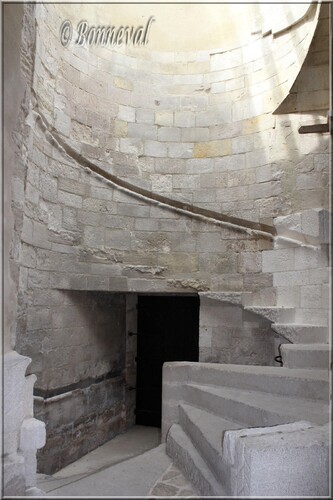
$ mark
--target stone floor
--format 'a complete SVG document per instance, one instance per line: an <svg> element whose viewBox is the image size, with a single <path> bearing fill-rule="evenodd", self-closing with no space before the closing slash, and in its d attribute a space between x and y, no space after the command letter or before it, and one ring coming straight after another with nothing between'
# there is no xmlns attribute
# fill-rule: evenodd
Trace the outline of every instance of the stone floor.
<svg viewBox="0 0 333 500"><path fill-rule="evenodd" d="M148 494L148 496L159 497L170 496L193 497L199 496L195 493L194 488L187 480L183 475L179 469L173 464L171 464L161 477L158 480Z"/></svg>
<svg viewBox="0 0 333 500"><path fill-rule="evenodd" d="M165 445L160 443L160 430L155 428L139 426L135 426L127 432L117 437L51 476L39 474L37 486L46 493L46 497L60 497L81 496L106 497L110 498L122 496L157 497L174 496L195 497L196 493L191 485L173 464L165 452Z"/></svg>

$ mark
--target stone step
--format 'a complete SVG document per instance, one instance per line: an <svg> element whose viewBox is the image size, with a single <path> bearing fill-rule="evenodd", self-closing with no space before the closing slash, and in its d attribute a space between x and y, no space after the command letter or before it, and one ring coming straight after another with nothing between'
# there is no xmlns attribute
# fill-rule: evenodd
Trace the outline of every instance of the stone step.
<svg viewBox="0 0 333 500"><path fill-rule="evenodd" d="M175 383L170 388L165 385L164 392L165 396L174 392L173 399L177 399L177 383L181 386L189 380L202 385L212 385L226 387L232 387L245 390L265 392L286 396L328 400L329 394L329 377L327 371L323 370L303 369L294 369L282 367L206 363L181 362L175 362L171 363L165 363L163 369L163 379L168 381L168 385Z"/></svg>
<svg viewBox="0 0 333 500"><path fill-rule="evenodd" d="M328 370L329 368L331 346L327 344L283 344L281 347L281 353L284 367L295 369L303 368L312 369L319 369Z"/></svg>
<svg viewBox="0 0 333 500"><path fill-rule="evenodd" d="M222 459L222 442L225 430L237 430L241 428L240 425L193 406L182 403L179 406L179 421L182 428L190 438L195 447L208 465L218 481L222 484L224 489L227 491L231 488L229 482L230 476L229 471Z"/></svg>
<svg viewBox="0 0 333 500"><path fill-rule="evenodd" d="M206 410L214 414L233 421L245 427L262 427L294 422L298 420L305 420L317 424L323 424L327 422L329 417L329 405L319 401L281 396L261 392L214 386L208 386L189 383L184 386L183 400L190 404Z"/></svg>
<svg viewBox="0 0 333 500"><path fill-rule="evenodd" d="M166 448L166 453L170 456L177 467L181 470L184 475L196 488L202 496L225 496L225 492L221 484L218 482L206 463L196 449L191 440L186 434L179 424L173 424L170 429L167 437Z"/></svg>
<svg viewBox="0 0 333 500"><path fill-rule="evenodd" d="M271 306L267 307L255 306L245 306L244 309L250 312L252 312L266 318L273 323L279 322L280 323L285 323L293 321L295 316L295 308L290 308L279 306Z"/></svg>
<svg viewBox="0 0 333 500"><path fill-rule="evenodd" d="M280 323L278 322L271 325L271 327L275 332L284 337L288 340L293 343L302 343L306 344L319 343L327 343L329 334L327 326L318 326L306 324Z"/></svg>
<svg viewBox="0 0 333 500"><path fill-rule="evenodd" d="M314 245L318 245L322 243L329 243L330 214L327 209L316 208L314 209L310 209L284 216L276 217L274 220L274 224L277 232L277 236L298 241L307 244Z"/></svg>

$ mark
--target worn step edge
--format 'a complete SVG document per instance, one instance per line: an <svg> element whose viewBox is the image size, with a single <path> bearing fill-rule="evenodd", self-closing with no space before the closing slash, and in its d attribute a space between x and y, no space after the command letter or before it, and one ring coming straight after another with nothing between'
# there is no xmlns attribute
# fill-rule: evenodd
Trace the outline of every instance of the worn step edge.
<svg viewBox="0 0 333 500"><path fill-rule="evenodd" d="M224 491L222 485L218 482L206 463L198 452L190 439L178 424L173 424L168 433L166 444L166 452L183 473L187 479L191 481L197 490L204 496L224 496Z"/></svg>
<svg viewBox="0 0 333 500"><path fill-rule="evenodd" d="M328 328L324 326L319 326L306 324L302 324L284 323L276 322L271 325L271 328L277 333L283 336L289 341L293 343L305 343L309 344L314 343L328 343Z"/></svg>
<svg viewBox="0 0 333 500"><path fill-rule="evenodd" d="M277 322L284 323L289 322L294 320L295 316L295 309L281 306L246 306L243 308L247 311L254 313L263 317L274 323Z"/></svg>
<svg viewBox="0 0 333 500"><path fill-rule="evenodd" d="M328 421L329 405L318 401L279 396L266 393L251 391L243 391L239 389L204 386L197 384L187 384L184 388L186 402L207 410L215 414L242 424L246 427L258 426L263 427L293 422L297 420L301 420L305 418L310 421L317 424L323 424Z"/></svg>
<svg viewBox="0 0 333 500"><path fill-rule="evenodd" d="M256 391L265 392L293 397L300 397L312 399L327 400L329 392L329 375L327 370L299 369L294 369L283 367L255 366L247 366L226 364L181 362L183 363L168 363L164 365L163 372L164 387L166 393L167 385L172 384L192 382L202 385L212 385L224 387L231 387Z"/></svg>
<svg viewBox="0 0 333 500"><path fill-rule="evenodd" d="M302 420L287 424L282 424L266 427L257 427L235 430L227 431L224 433L222 445L222 456L225 462L232 466L235 464L235 454L236 442L239 438L253 436L266 438L266 436L275 434L285 434L292 433L295 431L313 428L313 424L304 420Z"/></svg>
<svg viewBox="0 0 333 500"><path fill-rule="evenodd" d="M216 478L223 486L226 491L230 489L228 467L223 463L222 456L222 442L225 431L230 430L238 430L243 427L229 420L224 419L206 411L184 403L179 405L179 420L180 424L193 443L200 454L210 467Z"/></svg>
<svg viewBox="0 0 333 500"><path fill-rule="evenodd" d="M291 369L300 369L305 366L307 369L318 370L320 369L328 371L330 358L331 347L327 344L283 344L281 347L281 353L284 366Z"/></svg>

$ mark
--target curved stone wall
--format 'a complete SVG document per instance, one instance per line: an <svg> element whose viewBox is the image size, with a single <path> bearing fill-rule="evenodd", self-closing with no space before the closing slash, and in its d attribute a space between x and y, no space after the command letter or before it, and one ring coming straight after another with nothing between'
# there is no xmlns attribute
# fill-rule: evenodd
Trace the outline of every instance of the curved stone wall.
<svg viewBox="0 0 333 500"><path fill-rule="evenodd" d="M48 439L40 460L46 474L61 467L122 430L127 426L125 333L130 293L196 293L202 291L229 291L250 292L252 304L268 306L277 304L272 272L262 272L262 252L273 247L273 217L327 204L328 136L300 136L297 131L301 123L325 120L328 94L325 71L318 85L318 100L301 114L278 115L273 113L285 99L294 82L308 51L318 16L315 4L292 29L273 35L258 35L251 44L226 52L218 49L190 53L146 51L142 48L111 50L105 48L63 47L59 39L59 26L72 7L37 4L36 9L36 45L31 98L26 110L25 135L20 150L25 169L14 176L13 205L15 216L14 260L19 264L19 282L16 348L33 359L28 372L36 374L36 411L47 423ZM246 330L247 359L265 363L273 359L272 337L258 324ZM98 437L93 443L88 439L92 425ZM72 455L68 457L68 443L73 444ZM325 53L326 41L317 43ZM260 339L253 342L253 331ZM231 361L222 355L217 359ZM299 84L306 88L310 81Z"/></svg>
<svg viewBox="0 0 333 500"><path fill-rule="evenodd" d="M50 123L76 150L89 159L98 160L113 174L143 188L186 203L249 220L272 224L272 218L278 214L287 214L303 208L301 198L309 194L308 209L318 205L318 198L323 203L326 178L320 180L314 197L311 186L306 187L291 171L290 163L298 164L304 155L327 152L328 138L312 138L299 136L297 130L302 122L311 118L296 116L281 117L272 114L287 96L307 54L318 19L319 7L313 5L302 19L291 28L275 34L256 35L252 42L229 51L221 49L193 52L155 52L137 47L116 49L108 47L76 46L73 41L66 49L60 45L59 28L64 17L59 6L39 6L41 14L38 29L34 85L39 109ZM328 103L328 71L321 68L317 98L318 119L324 119ZM73 26L78 18L77 11L72 8ZM66 16L72 11L66 6Z"/></svg>

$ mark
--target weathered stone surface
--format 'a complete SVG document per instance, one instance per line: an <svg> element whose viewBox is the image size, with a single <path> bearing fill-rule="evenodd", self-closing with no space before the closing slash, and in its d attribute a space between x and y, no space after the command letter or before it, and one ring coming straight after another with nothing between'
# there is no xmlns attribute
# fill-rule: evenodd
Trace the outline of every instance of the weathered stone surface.
<svg viewBox="0 0 333 500"><path fill-rule="evenodd" d="M6 254L10 260L5 282L10 285L8 338L17 332L16 347L34 358L30 369L38 374L37 391L59 390L75 384L90 380L125 370L125 304L96 293L89 297L86 291L163 293L230 292L228 307L221 301L213 308L206 295L202 303L201 358L217 362L270 363L273 347L269 329L265 338L265 325L241 310L245 289L256 306L288 306L296 308L295 318L301 322L323 324L327 323L327 246L329 242L328 191L329 135L298 135L299 126L311 123L324 123L328 94L327 77L328 31L320 20L321 37L315 36L309 50L315 21L288 23L274 40L274 64L271 60L271 36L260 37L239 49L218 51L169 52L130 53L111 49L108 59L97 49L72 52L60 46L53 27L59 25L59 8L50 4L36 8L36 15L27 8L23 24L22 51L16 46L16 65L21 51L26 94L20 80L13 88L5 118L11 121L6 136L10 158L6 158L6 176L12 179L12 190L6 177ZM92 445L93 430L98 427L98 443L120 429L123 409L93 417L93 409L106 402L101 390L84 399L74 393L75 409L64 399L53 417L59 427L50 438L44 455L55 468L67 459L65 451L76 440L77 448L69 458L73 459ZM194 214L199 208L273 226L273 218L278 235L298 239L307 246L281 238L272 243L255 232L247 234L236 225L228 229L214 219L214 214L200 219ZM18 427L27 417L32 418L31 404L24 399L24 412L20 403L9 421L5 443L14 455L18 448ZM134 380L133 345L129 357L128 379ZM134 421L134 401L128 397L129 421ZM16 398L21 397L28 387L18 383ZM273 114L280 104L286 112ZM30 455L28 468L33 469L34 458ZM20 123L14 124L21 104ZM239 303L233 293L243 294ZM116 401L126 401L121 393ZM299 41L296 53L293 42Z"/></svg>
<svg viewBox="0 0 333 500"><path fill-rule="evenodd" d="M231 154L231 145L230 140L227 139L223 140L219 140L199 143L195 144L194 150L194 154L195 158L217 157L224 156Z"/></svg>
<svg viewBox="0 0 333 500"><path fill-rule="evenodd" d="M11 456L6 459L3 464L4 484L6 495L11 496L25 496L25 478L24 459L22 455L18 455L16 456Z"/></svg>
<svg viewBox="0 0 333 500"><path fill-rule="evenodd" d="M149 492L149 496L188 496L192 497L196 495L193 487L180 471L174 464L171 464L167 470L155 484Z"/></svg>
<svg viewBox="0 0 333 500"><path fill-rule="evenodd" d="M200 294L201 301L200 318L200 360L227 363L274 365L275 348L274 341L274 335L268 321L244 310L242 304L249 302L249 297L242 293L222 294L209 292ZM207 352L207 348L212 349Z"/></svg>
<svg viewBox="0 0 333 500"><path fill-rule="evenodd" d="M151 493L152 495L161 496L173 496L178 492L177 488L172 485L163 483L158 483L153 489Z"/></svg>
<svg viewBox="0 0 333 500"><path fill-rule="evenodd" d="M67 398L56 398L46 399L42 406L36 406L36 414L47 421L47 438L46 445L38 452L39 472L50 474L71 463L84 454L89 452L113 437L124 429L125 423L122 416L122 402L123 380L117 379L96 383L84 389L78 389L70 394Z"/></svg>
<svg viewBox="0 0 333 500"><path fill-rule="evenodd" d="M37 419L29 418L24 420L21 427L20 442L20 449L23 451L29 451L36 450L43 447L45 443L45 425Z"/></svg>
<svg viewBox="0 0 333 500"><path fill-rule="evenodd" d="M251 434L251 430L247 431L242 439L237 440L235 457L236 467L241 467L245 460L249 466L246 471L242 471L237 477L237 482L233 482L232 493L237 496L239 492L239 481L245 485L241 488L242 494L252 495L264 495L274 490L286 494L297 494L309 492L314 496L319 495L326 495L328 491L328 455L327 426L307 428L296 424L290 424L291 428L287 430L287 434L284 438L278 431L279 427L264 430L264 435L256 437ZM303 470L311 464L311 479L305 480ZM275 476L266 475L263 471L263 464L265 464L264 469L273 467L276 472ZM288 463L289 477L288 483L284 482L286 462ZM295 453L294 446L297 447L298 461L294 460Z"/></svg>

